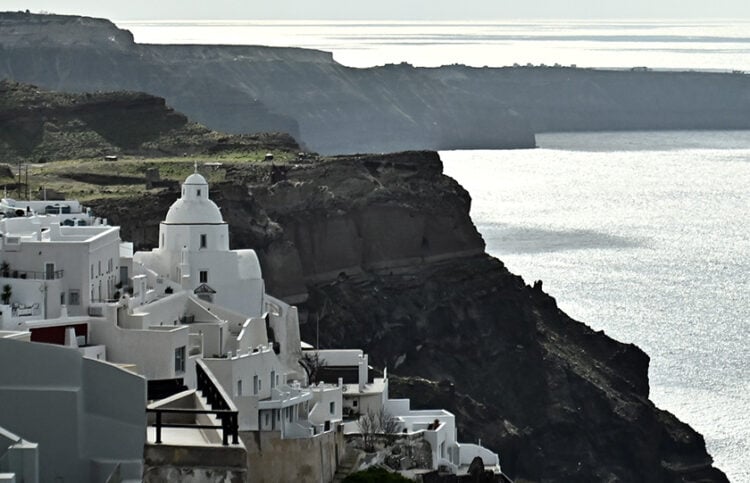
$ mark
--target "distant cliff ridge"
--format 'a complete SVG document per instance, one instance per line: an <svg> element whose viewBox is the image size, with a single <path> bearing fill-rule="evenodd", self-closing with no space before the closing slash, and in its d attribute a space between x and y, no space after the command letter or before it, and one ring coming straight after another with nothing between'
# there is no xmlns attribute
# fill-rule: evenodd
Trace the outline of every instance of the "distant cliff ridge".
<svg viewBox="0 0 750 483"><path fill-rule="evenodd" d="M2 13L0 19L0 76L59 90L87 91L124 89L148 92L166 98L168 104L213 129L228 132L284 131L291 134L309 149L323 153L380 152L414 149L505 148L534 146L534 133L556 131L653 129L750 129L750 75L689 72L605 71L565 68L473 68L462 66L420 69L404 64L364 69L349 68L336 63L329 53L303 49L248 46L152 45L134 44L132 35L106 20L81 17Z"/></svg>

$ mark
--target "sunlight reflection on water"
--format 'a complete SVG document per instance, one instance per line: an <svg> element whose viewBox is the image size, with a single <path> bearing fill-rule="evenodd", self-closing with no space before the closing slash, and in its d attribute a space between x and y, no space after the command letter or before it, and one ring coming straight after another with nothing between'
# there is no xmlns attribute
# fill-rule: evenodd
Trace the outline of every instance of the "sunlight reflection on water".
<svg viewBox="0 0 750 483"><path fill-rule="evenodd" d="M727 472L732 481L750 481L750 471L744 461L750 449L750 367L750 349L746 343L750 318L750 194L750 132L550 134L538 136L541 149L509 151L454 151L441 153L446 173L459 181L473 195L472 215L490 251L528 282L542 278L545 288L568 314L621 341L636 343L651 356L650 377L652 398L660 408L669 410L703 434L718 467Z"/></svg>

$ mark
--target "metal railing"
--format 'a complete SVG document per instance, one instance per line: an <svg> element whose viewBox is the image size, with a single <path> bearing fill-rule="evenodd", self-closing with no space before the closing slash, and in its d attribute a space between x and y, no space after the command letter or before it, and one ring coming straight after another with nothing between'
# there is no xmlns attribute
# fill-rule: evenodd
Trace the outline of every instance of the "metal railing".
<svg viewBox="0 0 750 483"><path fill-rule="evenodd" d="M156 444L162 444L162 428L218 429L222 429L222 444L228 446L230 437L232 444L238 444L238 412L232 401L226 394L222 388L207 368L202 360L198 359L196 363L197 388L206 399L212 410L169 408L151 408L147 407L146 412L155 414ZM214 414L220 421L221 425L215 425L192 423L166 423L162 421L165 414L192 415L196 417L203 414Z"/></svg>
<svg viewBox="0 0 750 483"><path fill-rule="evenodd" d="M63 278L64 272L63 270L58 270L50 272L42 271L26 271L13 269L0 272L0 276L4 278L39 280L54 280Z"/></svg>

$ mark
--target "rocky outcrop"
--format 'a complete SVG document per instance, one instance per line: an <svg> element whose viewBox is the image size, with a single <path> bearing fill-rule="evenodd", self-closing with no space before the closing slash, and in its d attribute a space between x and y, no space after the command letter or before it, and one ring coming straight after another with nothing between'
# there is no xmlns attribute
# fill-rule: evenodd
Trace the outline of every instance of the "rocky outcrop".
<svg viewBox="0 0 750 483"><path fill-rule="evenodd" d="M469 219L470 197L456 182L442 174L441 162L434 152L405 153L317 159L281 167L269 163L227 166L234 183L214 186L212 194L230 225L233 245L258 249L270 293L288 297L307 292L307 301L300 306L303 318L302 333L307 340L319 339L322 347L361 347L368 351L375 366L388 368L392 378L392 396L409 396L416 407L445 407L456 414L462 440L477 440L500 452L503 470L518 481L588 482L593 481L727 481L723 473L713 467L702 437L669 413L656 408L649 399L648 356L632 344L622 344L569 318L539 286L533 288L483 251L484 243ZM156 225L176 192L156 196L126 210L122 201L102 200L95 209L122 226L123 238L134 238L141 247L156 244Z"/></svg>
<svg viewBox="0 0 750 483"><path fill-rule="evenodd" d="M35 86L0 80L0 158L10 161L19 160L46 161L126 154L161 156L180 156L184 154L282 150L287 151L299 149L295 140L286 134L227 135L216 132L190 121L186 117L167 106L164 99L141 93L124 92L73 94L43 91Z"/></svg>

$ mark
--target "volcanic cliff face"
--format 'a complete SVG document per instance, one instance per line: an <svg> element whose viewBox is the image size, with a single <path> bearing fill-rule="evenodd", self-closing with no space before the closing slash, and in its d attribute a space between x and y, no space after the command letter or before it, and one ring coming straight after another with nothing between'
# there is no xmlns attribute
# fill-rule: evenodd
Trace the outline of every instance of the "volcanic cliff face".
<svg viewBox="0 0 750 483"><path fill-rule="evenodd" d="M648 398L648 356L633 345L622 344L567 317L541 289L528 286L499 261L483 253L484 243L469 219L470 197L456 182L442 174L442 164L435 152L408 153L315 159L294 165L248 164L225 165L230 183L212 186L212 194L230 225L233 245L258 249L270 293L299 300L302 292L309 293L301 308L306 320L301 329L306 340L319 339L322 347L363 347L377 367L387 366L393 379L392 396L409 396L417 407L445 407L457 414L461 439L481 441L500 452L503 469L518 481L727 481L723 473L713 467L702 437L669 413L655 408ZM123 227L122 235L143 247L156 244L157 224L177 192L165 192L137 202L137 209L125 200L100 200L93 207Z"/></svg>

